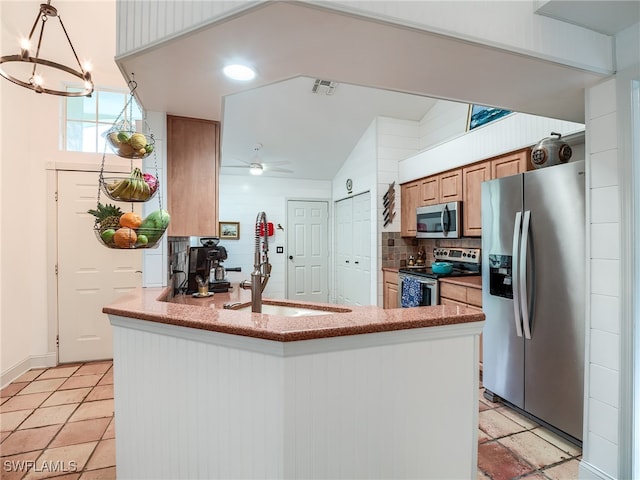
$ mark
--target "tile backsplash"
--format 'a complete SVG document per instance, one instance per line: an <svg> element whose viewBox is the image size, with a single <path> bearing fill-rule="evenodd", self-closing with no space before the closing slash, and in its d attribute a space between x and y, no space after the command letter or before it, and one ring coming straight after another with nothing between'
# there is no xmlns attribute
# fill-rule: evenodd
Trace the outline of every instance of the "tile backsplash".
<svg viewBox="0 0 640 480"><path fill-rule="evenodd" d="M420 247L424 248L426 256L425 261L427 265L434 261L433 254L433 248L439 247L481 248L481 238L470 237L455 239L421 239L402 237L400 232L382 232L382 268L401 268L407 266L407 261L410 255L416 256Z"/></svg>

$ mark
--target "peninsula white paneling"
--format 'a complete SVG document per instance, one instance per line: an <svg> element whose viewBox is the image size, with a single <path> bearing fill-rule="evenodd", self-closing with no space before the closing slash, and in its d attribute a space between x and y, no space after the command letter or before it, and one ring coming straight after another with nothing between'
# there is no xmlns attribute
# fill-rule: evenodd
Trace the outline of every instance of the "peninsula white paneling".
<svg viewBox="0 0 640 480"><path fill-rule="evenodd" d="M114 330L114 360L117 478L158 479L273 478L286 479L421 478L456 479L476 476L477 455L478 391L477 359L482 322L283 343L110 316ZM448 408L441 408L444 398Z"/></svg>
<svg viewBox="0 0 640 480"><path fill-rule="evenodd" d="M519 113L515 113L498 120L460 135L453 139L430 148L400 162L399 167L399 182L403 183L426 176L462 166L505 153L534 145L541 139L549 136L551 131L558 132L565 136L584 131L584 125L576 123Z"/></svg>

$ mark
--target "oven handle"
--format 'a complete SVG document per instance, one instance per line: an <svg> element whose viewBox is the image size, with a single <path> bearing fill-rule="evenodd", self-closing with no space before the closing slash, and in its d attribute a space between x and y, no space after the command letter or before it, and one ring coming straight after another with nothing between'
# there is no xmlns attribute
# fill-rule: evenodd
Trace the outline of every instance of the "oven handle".
<svg viewBox="0 0 640 480"><path fill-rule="evenodd" d="M520 279L518 275L519 265L518 261L519 257L521 232L522 215L520 211L518 211L515 216L513 236L512 257L512 276L513 286L512 284L513 297L514 317L517 336L521 338L523 334L522 329L521 313L519 285Z"/></svg>

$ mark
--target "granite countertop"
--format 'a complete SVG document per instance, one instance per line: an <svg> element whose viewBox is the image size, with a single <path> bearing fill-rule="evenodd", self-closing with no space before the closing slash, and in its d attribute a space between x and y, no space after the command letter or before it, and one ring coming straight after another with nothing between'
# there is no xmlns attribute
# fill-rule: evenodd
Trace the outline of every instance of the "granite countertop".
<svg viewBox="0 0 640 480"><path fill-rule="evenodd" d="M284 342L389 331L483 321L484 314L459 306L447 305L401 309L385 309L374 306L350 307L336 305L264 299L266 303L330 310L331 314L302 317L292 317L223 309L223 304L230 302L250 303L250 292L235 285L229 293L216 293L211 297L195 298L190 295L179 295L169 299L170 288L139 288L102 308L104 313L166 324ZM336 308L349 311L334 312Z"/></svg>
<svg viewBox="0 0 640 480"><path fill-rule="evenodd" d="M445 283L449 283L472 288L482 289L482 278L479 274L478 276L472 275L474 276L452 277L445 277L439 278L439 281Z"/></svg>

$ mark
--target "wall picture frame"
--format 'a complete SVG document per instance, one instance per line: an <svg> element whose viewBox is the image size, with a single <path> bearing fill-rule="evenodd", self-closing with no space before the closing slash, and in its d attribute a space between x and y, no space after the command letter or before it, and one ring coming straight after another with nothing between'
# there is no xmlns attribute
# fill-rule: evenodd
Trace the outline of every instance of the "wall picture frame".
<svg viewBox="0 0 640 480"><path fill-rule="evenodd" d="M240 222L235 222L219 221L219 238L221 239L236 240L240 238Z"/></svg>
<svg viewBox="0 0 640 480"><path fill-rule="evenodd" d="M467 119L466 131L469 131L475 128L482 126L511 114L513 111L493 107L474 104L470 104Z"/></svg>

